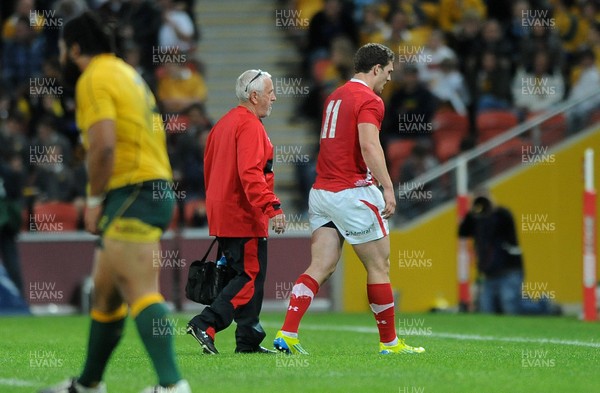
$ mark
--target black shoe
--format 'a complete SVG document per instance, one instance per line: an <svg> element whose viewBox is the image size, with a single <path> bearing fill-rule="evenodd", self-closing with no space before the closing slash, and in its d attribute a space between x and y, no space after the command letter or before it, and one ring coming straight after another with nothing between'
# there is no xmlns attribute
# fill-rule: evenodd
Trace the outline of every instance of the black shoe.
<svg viewBox="0 0 600 393"><path fill-rule="evenodd" d="M234 353L250 354L254 354L255 353L260 354L264 354L273 355L277 354L277 351L271 350L261 346L259 346L259 347L253 350L247 350L249 349L244 350L240 350L236 349Z"/></svg>
<svg viewBox="0 0 600 393"><path fill-rule="evenodd" d="M70 378L54 386L41 390L37 393L106 393L106 385L102 382L96 387L92 388L86 387L78 383L77 378Z"/></svg>
<svg viewBox="0 0 600 393"><path fill-rule="evenodd" d="M219 354L219 353L214 344L214 340L206 333L206 331L200 329L188 323L187 328L187 333L193 336L199 343L203 349L203 353L212 355Z"/></svg>

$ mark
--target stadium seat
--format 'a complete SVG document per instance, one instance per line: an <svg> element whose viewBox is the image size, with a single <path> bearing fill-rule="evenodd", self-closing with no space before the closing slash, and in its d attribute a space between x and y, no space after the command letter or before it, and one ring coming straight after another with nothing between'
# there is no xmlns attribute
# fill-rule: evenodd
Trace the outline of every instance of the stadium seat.
<svg viewBox="0 0 600 393"><path fill-rule="evenodd" d="M42 202L44 203L39 203L34 206L34 216L31 222L27 216L27 225L29 231L50 231L54 232L59 231L69 231L77 230L77 225L79 217L79 213L74 204L63 202Z"/></svg>
<svg viewBox="0 0 600 393"><path fill-rule="evenodd" d="M520 138L514 138L492 149L486 153L486 155L492 163L493 175L497 175L506 170L516 166L523 162L523 150L531 145L529 142Z"/></svg>
<svg viewBox="0 0 600 393"><path fill-rule="evenodd" d="M561 113L545 121L540 124L540 144L546 146L551 146L561 141L565 138L567 130L567 120L565 114ZM527 117L530 118L534 117L538 114L533 114Z"/></svg>
<svg viewBox="0 0 600 393"><path fill-rule="evenodd" d="M391 141L386 148L386 156L388 161L390 176L393 183L396 184L400 181L401 168L404 162L411 152L416 143L416 140L399 140Z"/></svg>
<svg viewBox="0 0 600 393"><path fill-rule="evenodd" d="M600 123L600 109L593 111L590 115L588 121L588 126L597 125Z"/></svg>
<svg viewBox="0 0 600 393"><path fill-rule="evenodd" d="M440 162L444 162L459 153L461 141L468 135L468 121L467 117L453 112L445 111L436 113L433 122L433 139L435 147L435 153Z"/></svg>
<svg viewBox="0 0 600 393"><path fill-rule="evenodd" d="M499 110L495 111L488 111L478 114L476 121L476 127L477 125L479 143L484 142L510 129L518 124L518 120L516 115L509 111L504 111Z"/></svg>

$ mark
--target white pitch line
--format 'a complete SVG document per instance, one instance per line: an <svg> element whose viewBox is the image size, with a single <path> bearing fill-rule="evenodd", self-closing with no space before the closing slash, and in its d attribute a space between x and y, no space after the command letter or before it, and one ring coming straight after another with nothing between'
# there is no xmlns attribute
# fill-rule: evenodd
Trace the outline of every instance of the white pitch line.
<svg viewBox="0 0 600 393"><path fill-rule="evenodd" d="M23 387L32 386L36 386L39 384L32 381L21 380L12 378L9 379L5 378L0 378L0 385L11 386L19 386Z"/></svg>
<svg viewBox="0 0 600 393"><path fill-rule="evenodd" d="M469 341L495 341L519 343L529 343L550 344L596 348L600 348L600 343L580 341L576 340L566 340L554 338L538 338L516 337L489 336L474 334L463 334L444 332L431 332L431 334L417 335L410 335L410 337L435 337L460 340ZM347 325L303 325L301 327L302 330L332 331L342 331L362 333L376 333L379 331L374 327L357 326ZM275 327L279 329L280 325L265 323L264 325L268 327Z"/></svg>

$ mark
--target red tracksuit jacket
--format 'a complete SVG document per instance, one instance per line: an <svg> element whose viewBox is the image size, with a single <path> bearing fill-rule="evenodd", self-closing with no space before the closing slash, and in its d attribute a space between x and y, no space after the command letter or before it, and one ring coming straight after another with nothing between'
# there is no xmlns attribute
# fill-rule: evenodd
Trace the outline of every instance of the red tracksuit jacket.
<svg viewBox="0 0 600 393"><path fill-rule="evenodd" d="M274 175L272 169L273 147L262 124L257 116L242 105L232 109L215 124L210 133L206 143L204 160L207 215L210 235L222 237L267 237L269 218L282 213L279 200L274 193Z"/></svg>

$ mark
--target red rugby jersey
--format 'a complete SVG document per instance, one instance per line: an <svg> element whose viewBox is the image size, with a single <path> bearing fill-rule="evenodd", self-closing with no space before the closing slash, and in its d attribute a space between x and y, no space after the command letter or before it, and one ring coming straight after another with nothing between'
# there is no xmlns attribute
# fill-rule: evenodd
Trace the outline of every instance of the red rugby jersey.
<svg viewBox="0 0 600 393"><path fill-rule="evenodd" d="M384 105L382 99L362 81L353 79L334 91L326 100L323 114L319 154L317 160L317 176L313 188L337 192L350 188L373 185L373 179L366 165L362 156L358 132L358 123L372 123L380 130L384 114Z"/></svg>

